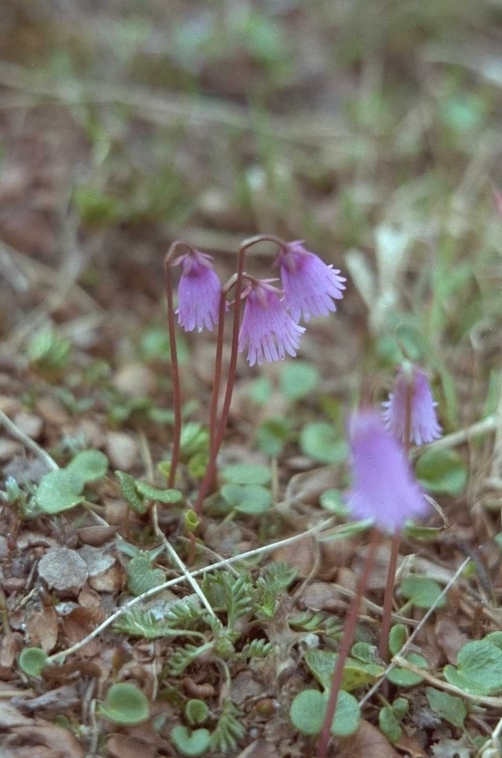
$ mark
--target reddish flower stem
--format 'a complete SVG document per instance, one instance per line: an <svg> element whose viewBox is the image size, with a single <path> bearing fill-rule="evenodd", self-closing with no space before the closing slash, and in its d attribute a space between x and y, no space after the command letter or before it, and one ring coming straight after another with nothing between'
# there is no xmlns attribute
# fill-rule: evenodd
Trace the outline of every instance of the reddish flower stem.
<svg viewBox="0 0 502 758"><path fill-rule="evenodd" d="M182 420L181 405L181 397L179 367L177 353L173 289L170 263L176 248L179 244L187 244L180 241L175 241L171 245L165 257L164 262L165 284L167 303L167 320L170 351L171 372L173 399L174 419L171 462L168 480L168 488L172 488L174 485L179 458Z"/></svg>
<svg viewBox="0 0 502 758"><path fill-rule="evenodd" d="M217 429L217 415L219 394L221 382L222 370L222 360L224 340L224 325L227 301L226 296L226 292L222 289L220 297L218 321L217 340L215 362L215 369L210 407L209 422L210 444L210 451L213 448Z"/></svg>
<svg viewBox="0 0 502 758"><path fill-rule="evenodd" d="M249 248L259 242L266 240L274 242L279 245L283 244L280 239L267 235L259 235L245 241L240 247L238 253L237 271L222 289L222 299L220 303L220 322L222 320L223 297L227 295L229 290L235 285L234 309L231 348L226 388L219 422L216 433L210 432L211 440L209 459L205 475L200 485L194 510L200 517L204 499L215 476L216 470L216 460L225 434L235 382L238 353L238 342L240 326L241 297L243 288L244 266L246 253ZM218 394L213 391L213 397L211 402L210 419L211 427L216 418L216 413ZM217 360L219 364L215 369L215 381L217 375L221 376L221 367L223 343L223 337L221 337L220 355L217 348Z"/></svg>
<svg viewBox="0 0 502 758"><path fill-rule="evenodd" d="M380 657L385 663L389 663L389 637L391 625L392 606L395 580L401 537L401 529L396 529L393 535L392 540L384 596L382 620L379 645L379 653ZM404 438L403 444L406 455L409 457L411 428L412 400L412 384L408 383L406 400L405 413Z"/></svg>
<svg viewBox="0 0 502 758"><path fill-rule="evenodd" d="M362 573L357 584L355 593L346 616L341 645L339 649L324 720L317 748L317 758L326 758L332 723L343 677L344 666L354 639L358 616L363 594L366 588L378 546L382 537L377 529L372 529L371 539Z"/></svg>

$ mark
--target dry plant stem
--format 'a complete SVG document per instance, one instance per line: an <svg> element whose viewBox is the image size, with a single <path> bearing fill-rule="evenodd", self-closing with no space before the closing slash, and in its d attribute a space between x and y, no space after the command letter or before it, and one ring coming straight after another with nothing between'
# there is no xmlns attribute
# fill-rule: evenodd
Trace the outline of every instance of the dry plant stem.
<svg viewBox="0 0 502 758"><path fill-rule="evenodd" d="M435 611L438 605L465 570L470 561L470 558L466 558L459 567L438 596L435 601L423 616L419 623L404 644L398 654L400 656L404 656L413 641ZM370 701L374 694L379 690L387 675L396 665L396 656L387 667L380 678L365 694L359 702L360 709Z"/></svg>
<svg viewBox="0 0 502 758"><path fill-rule="evenodd" d="M381 536L377 529L372 529L371 539L363 570L358 582L355 595L349 607L344 626L342 642L338 654L323 725L318 743L317 754L318 758L326 758L332 722L336 710L336 706L343 677L344 666L352 645L355 634L359 610L364 592L372 569L377 549L380 543Z"/></svg>
<svg viewBox="0 0 502 758"><path fill-rule="evenodd" d="M401 655L395 655L392 660L393 664L416 674L437 688L463 698L471 700L478 704L496 708L502 708L502 698L498 697L476 695L467 692L443 680L441 680L420 667L413 664Z"/></svg>
<svg viewBox="0 0 502 758"><path fill-rule="evenodd" d="M157 504L155 504L153 508L153 520L155 532L158 537L162 542L167 553L171 560L178 568L191 586L195 593L199 598L206 609L211 616L215 617L215 614L210 604L197 583L190 573L187 568L165 536L159 526L158 521Z"/></svg>
<svg viewBox="0 0 502 758"><path fill-rule="evenodd" d="M4 412L0 410L0 423L10 435L22 442L25 447L34 453L52 470L58 470L59 466L49 454L44 450L33 440L14 424Z"/></svg>
<svg viewBox="0 0 502 758"><path fill-rule="evenodd" d="M182 420L181 415L181 398L179 368L177 353L173 290L171 270L170 264L176 248L180 243L176 240L170 247L164 259L165 284L167 303L167 320L170 349L170 356L173 394L174 420L171 463L168 480L168 488L173 488L179 459Z"/></svg>
<svg viewBox="0 0 502 758"><path fill-rule="evenodd" d="M172 579L147 591L141 595L133 598L122 606L84 638L66 650L55 653L48 657L47 663L51 664L63 660L69 655L79 650L112 624L122 615L137 604L149 598L186 580L186 576L180 576ZM233 557L221 560L208 566L189 572L191 578L222 568L228 568L231 564L253 558L275 550L279 547L291 544L310 535L316 536L324 529L332 524L333 519L329 519L306 531L263 547L254 549Z"/></svg>

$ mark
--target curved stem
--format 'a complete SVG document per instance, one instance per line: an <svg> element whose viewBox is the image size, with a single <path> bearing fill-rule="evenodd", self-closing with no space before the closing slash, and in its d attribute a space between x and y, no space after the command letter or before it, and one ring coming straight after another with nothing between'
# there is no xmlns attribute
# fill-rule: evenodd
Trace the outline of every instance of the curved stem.
<svg viewBox="0 0 502 758"><path fill-rule="evenodd" d="M217 428L217 416L219 393L221 383L222 369L222 360L224 340L224 324L227 300L226 299L226 292L222 289L220 297L218 322L217 340L215 362L215 369L210 407L209 419L210 451L213 447Z"/></svg>
<svg viewBox="0 0 502 758"><path fill-rule="evenodd" d="M238 251L237 271L222 289L222 299L235 283L234 311L230 357L226 389L221 414L216 433L211 435L211 443L209 460L205 475L201 483L194 509L195 513L200 516L204 499L214 478L216 470L216 460L225 434L235 382L240 324L241 298L243 286L245 256L248 248L265 239L270 239L280 244L284 244L277 238L273 238L266 235L259 235L243 242ZM216 419L217 394L215 397L215 408L210 409ZM221 315L222 301L220 301L220 317Z"/></svg>
<svg viewBox="0 0 502 758"><path fill-rule="evenodd" d="M173 290L171 270L171 261L175 251L181 244L191 248L189 244L183 241L175 241L171 245L164 259L164 268L167 305L167 321L170 351L171 371L173 398L174 419L171 462L168 480L168 488L173 488L179 459L182 421L181 406L181 397L179 367L177 353L175 320Z"/></svg>
<svg viewBox="0 0 502 758"><path fill-rule="evenodd" d="M326 758L332 724L343 676L344 666L352 645L355 634L359 609L361 604L363 594L368 582L369 576L373 566L376 551L380 543L380 533L374 528L371 534L371 540L362 573L357 584L356 591L349 608L344 625L343 636L336 663L323 725L318 743L317 754L318 758Z"/></svg>

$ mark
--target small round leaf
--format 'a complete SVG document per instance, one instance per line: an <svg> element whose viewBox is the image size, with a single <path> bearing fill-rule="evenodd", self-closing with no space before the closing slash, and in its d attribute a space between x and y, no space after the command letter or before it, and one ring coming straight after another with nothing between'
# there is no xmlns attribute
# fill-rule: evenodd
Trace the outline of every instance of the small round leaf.
<svg viewBox="0 0 502 758"><path fill-rule="evenodd" d="M40 676L42 670L46 664L48 656L44 651L39 648L32 647L30 648L25 648L21 653L19 657L19 666L22 671L29 676L37 677Z"/></svg>
<svg viewBox="0 0 502 758"><path fill-rule="evenodd" d="M134 685L129 683L120 683L112 686L109 690L105 700L100 708L100 712L108 719L114 723L128 725L133 725L141 723L149 718L149 702L145 695Z"/></svg>
<svg viewBox="0 0 502 758"><path fill-rule="evenodd" d="M210 743L211 737L211 733L206 729L197 729L192 732L184 726L180 725L173 728L171 735L172 740L176 748L180 753L188 758L196 758L206 753Z"/></svg>

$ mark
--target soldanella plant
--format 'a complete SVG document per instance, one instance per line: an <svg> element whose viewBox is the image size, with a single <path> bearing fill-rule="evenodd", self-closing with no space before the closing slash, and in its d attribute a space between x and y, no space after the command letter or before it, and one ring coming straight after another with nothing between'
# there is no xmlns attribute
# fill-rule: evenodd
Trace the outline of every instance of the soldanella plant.
<svg viewBox="0 0 502 758"><path fill-rule="evenodd" d="M216 331L213 386L209 412L209 459L192 509L190 562L194 558L195 542L193 536L207 496L216 481L218 454L224 439L235 381L238 356L243 352L250 367L296 357L311 317L327 317L337 310L337 301L343 298L346 280L338 270L307 249L302 241L286 242L272 235L260 235L243 242L237 253L236 272L224 283L220 282L211 256L194 248L186 241L175 241L168 252L164 263L172 369L174 420L171 461L168 486L174 487L179 457L182 426L181 385L178 367L176 341L177 327L189 332ZM366 561L348 612L329 692L314 694L321 707L320 722L307 733L319 735L318 757L325 758L331 734L342 734L337 706L354 709L353 698L340 697L345 664L354 640L359 610L378 546L386 536L392 539L380 637L379 655L383 661L388 661L392 603L401 532L406 522L426 517L431 510L425 494L415 477L409 458L410 446L429 443L439 438L442 432L427 374L422 367L404 360L397 372L392 392L381 410L367 404L351 415L347 425L352 483L345 499L352 518L369 522L372 528ZM278 250L273 265L280 277L260 279L248 272L245 266L248 250L265 241L275 244ZM224 375L223 349L226 322L231 321L230 352ZM180 269L176 309L173 282L175 269ZM295 698L291 717L294 724L299 708Z"/></svg>
<svg viewBox="0 0 502 758"><path fill-rule="evenodd" d="M194 248L186 241L176 241L171 245L164 263L172 369L174 422L169 487L174 485L179 458L181 431L181 396L176 344L176 314L178 323L185 331L217 330L212 397L209 414L210 449L208 465L193 508L197 517L201 514L204 500L215 477L217 456L224 437L235 380L238 354L245 351L250 366L282 360L287 356L296 357L305 328L300 322L308 322L311 317L327 316L336 311L336 301L343 297L345 279L338 270L305 247L302 241L286 242L272 235L260 235L242 243L238 252L236 271L224 285L219 281L211 256ZM272 268L277 270L281 279L257 279L245 270L246 253L256 244L263 241L273 242L279 249ZM225 390L221 409L219 403L223 366L222 361L226 315L232 316L231 352L227 371ZM178 308L174 309L172 268L181 268L178 290ZM245 308L241 317L242 302Z"/></svg>

